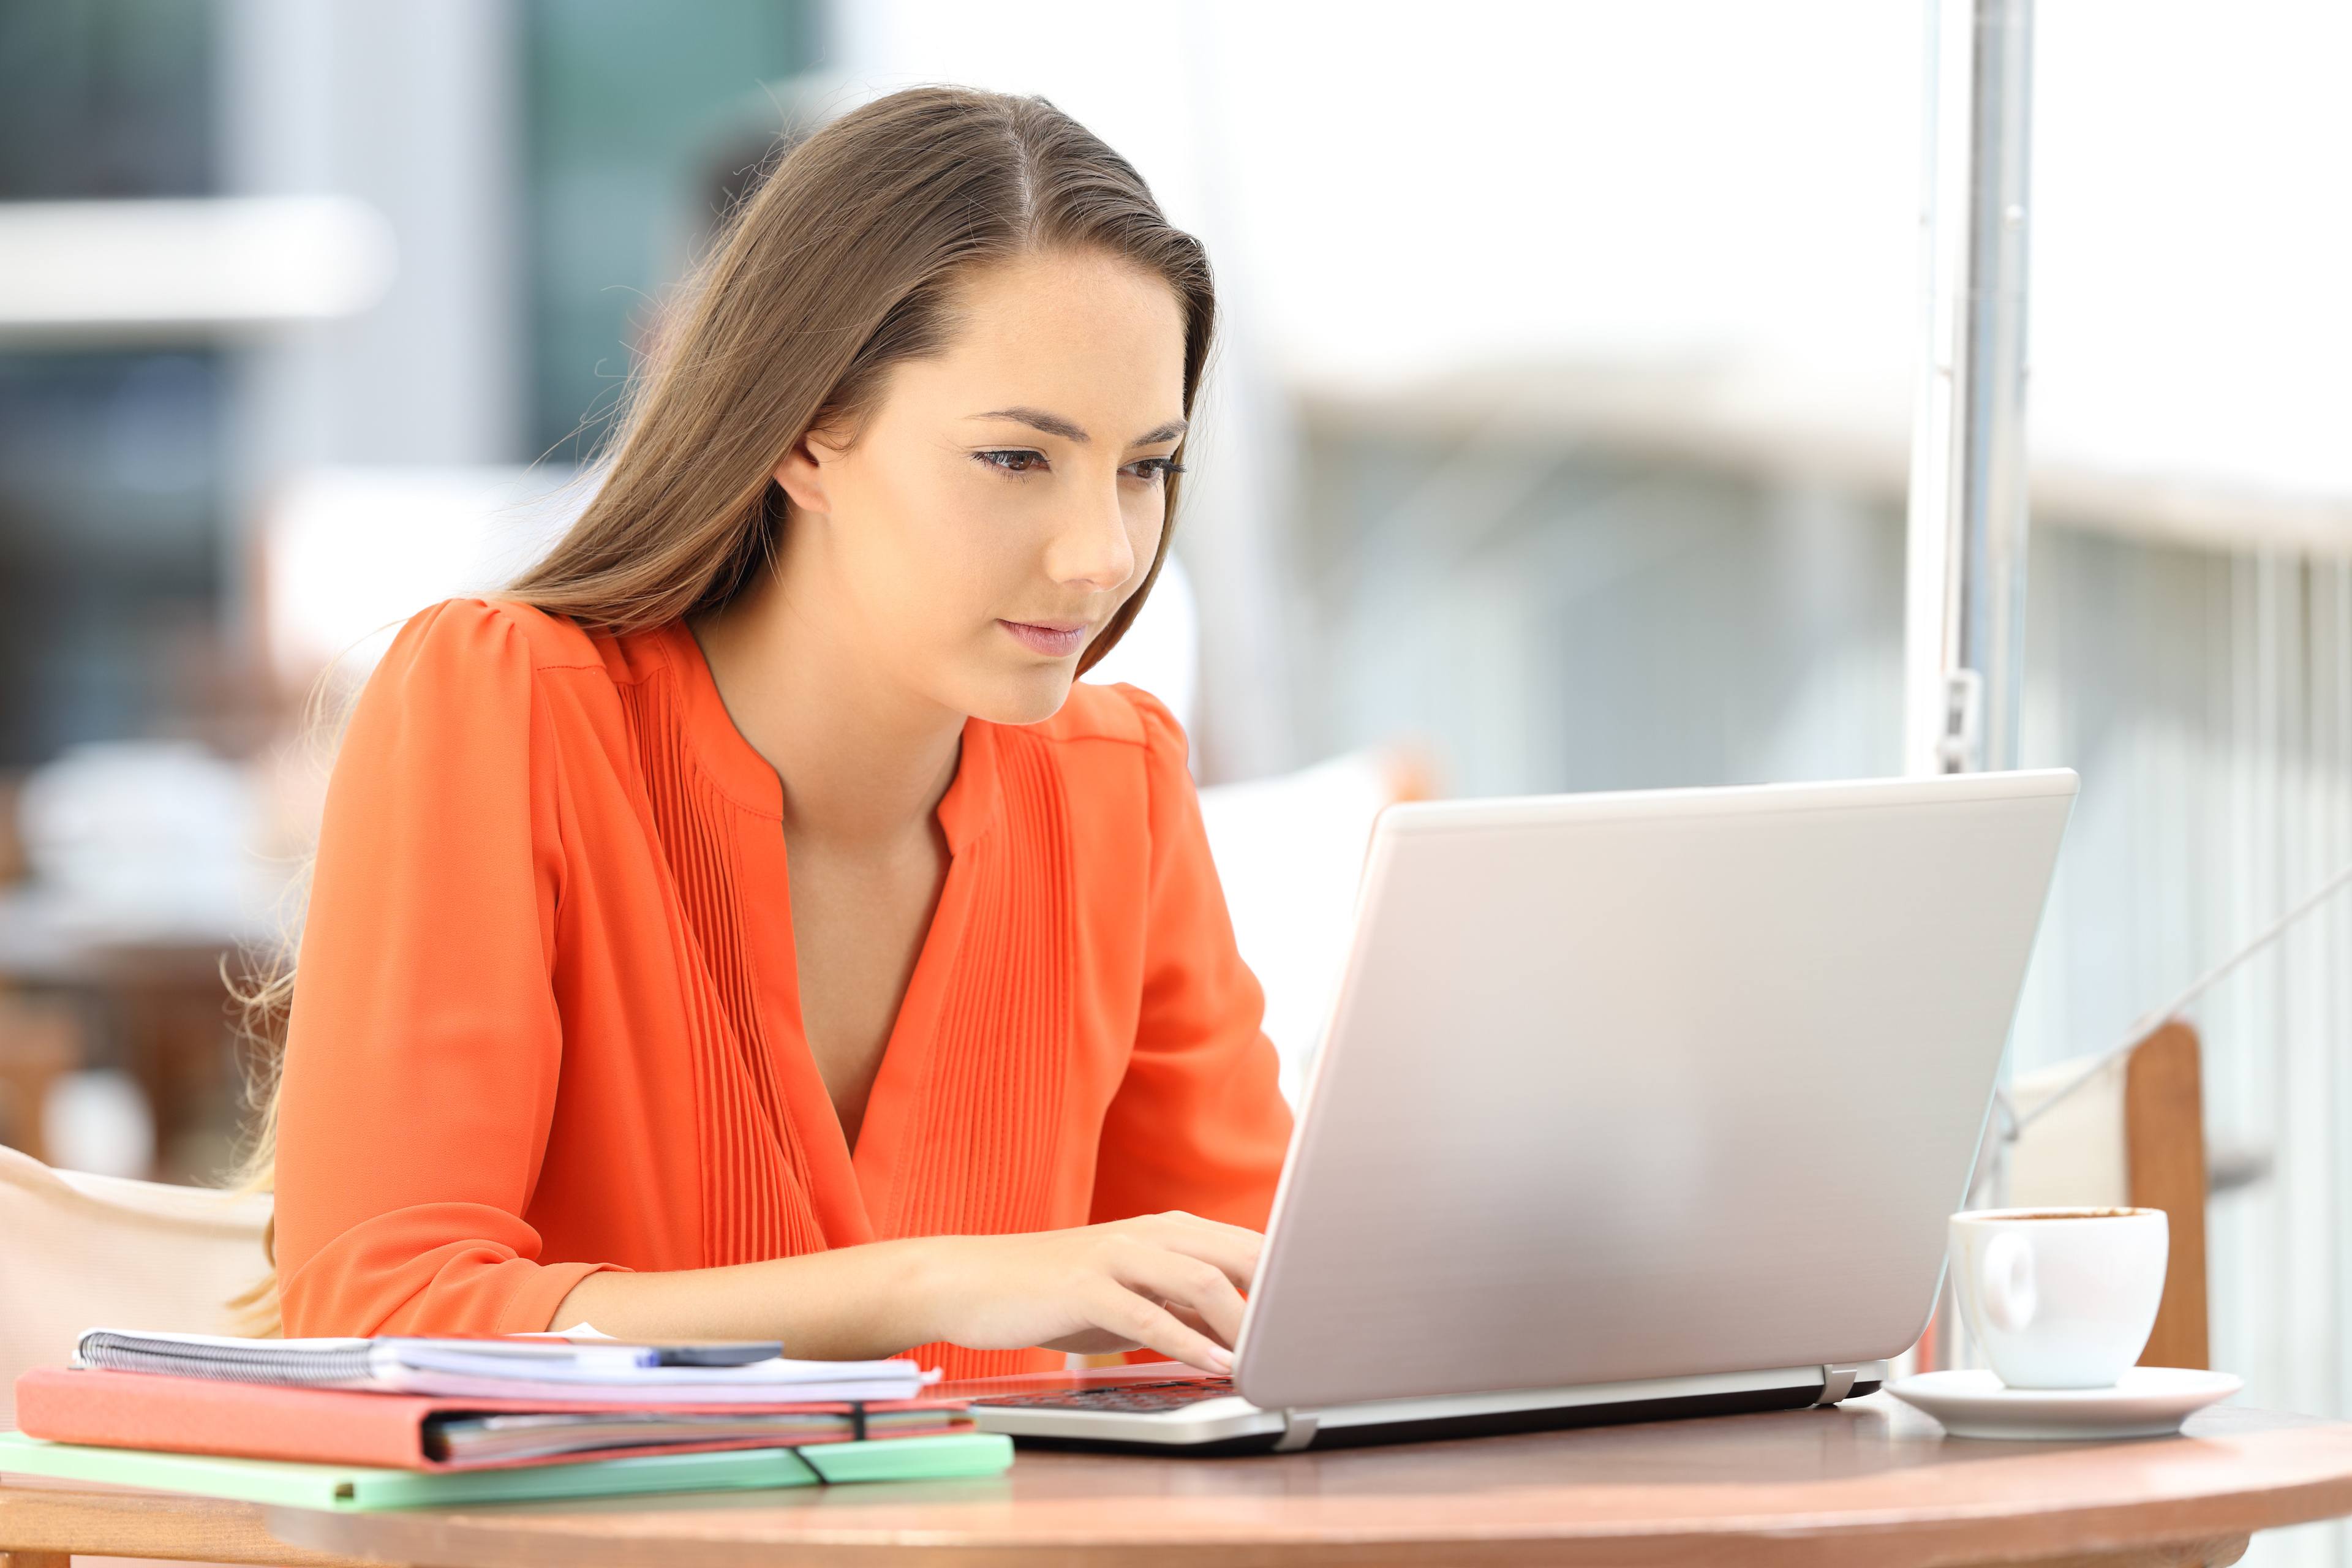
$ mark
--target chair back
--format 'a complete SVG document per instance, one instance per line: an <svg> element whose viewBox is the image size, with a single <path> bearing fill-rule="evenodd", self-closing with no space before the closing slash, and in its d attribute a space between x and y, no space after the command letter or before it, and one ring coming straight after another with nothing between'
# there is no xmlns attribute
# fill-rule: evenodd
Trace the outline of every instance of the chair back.
<svg viewBox="0 0 2352 1568"><path fill-rule="evenodd" d="M267 1194L244 1194L53 1170L19 1151L0 1146L0 1429L14 1429L14 1381L26 1369L67 1365L81 1331L93 1326L225 1334L252 1331L229 1304L262 1279L268 1266L262 1239L273 1202Z"/></svg>
<svg viewBox="0 0 2352 1568"><path fill-rule="evenodd" d="M2208 1166L2203 1131L2200 1042L2194 1028L2176 1021L2152 1033L2130 1054L2029 1124L2011 1150L2007 1202L2017 1206L2138 1206L2162 1209L2168 1215L2171 1241L2163 1301L2140 1363L2200 1369L2209 1365L2207 1231ZM2015 1079L2011 1097L2020 1113L2031 1112L2079 1074L2079 1062L2065 1062Z"/></svg>

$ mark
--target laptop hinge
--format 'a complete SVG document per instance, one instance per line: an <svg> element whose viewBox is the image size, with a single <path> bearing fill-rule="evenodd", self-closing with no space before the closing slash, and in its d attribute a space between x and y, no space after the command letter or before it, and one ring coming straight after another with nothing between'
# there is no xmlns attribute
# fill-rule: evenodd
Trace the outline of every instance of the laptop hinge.
<svg viewBox="0 0 2352 1568"><path fill-rule="evenodd" d="M1817 1406L1832 1406L1850 1395L1856 1382L1861 1364L1843 1365L1825 1364L1822 1367L1823 1385L1816 1403Z"/></svg>
<svg viewBox="0 0 2352 1568"><path fill-rule="evenodd" d="M1315 1413L1284 1409L1280 1414L1284 1422L1283 1433L1274 1447L1274 1452L1293 1452L1306 1449L1313 1441L1318 1431L1318 1416Z"/></svg>

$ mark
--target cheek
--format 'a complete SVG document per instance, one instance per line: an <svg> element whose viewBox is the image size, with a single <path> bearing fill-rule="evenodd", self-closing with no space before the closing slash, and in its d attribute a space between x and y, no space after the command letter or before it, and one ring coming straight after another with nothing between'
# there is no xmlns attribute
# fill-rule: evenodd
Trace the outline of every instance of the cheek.
<svg viewBox="0 0 2352 1568"><path fill-rule="evenodd" d="M992 620L1008 588L1020 586L1030 544L1028 517L1013 487L983 473L966 476L950 467L908 463L867 494L858 518L861 595L870 614L922 644L953 644L970 636L974 626Z"/></svg>

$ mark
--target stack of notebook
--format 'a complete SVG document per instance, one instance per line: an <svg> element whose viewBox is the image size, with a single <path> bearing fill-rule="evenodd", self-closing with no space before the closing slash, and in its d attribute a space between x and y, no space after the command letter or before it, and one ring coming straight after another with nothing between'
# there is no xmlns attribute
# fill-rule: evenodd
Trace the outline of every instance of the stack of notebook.
<svg viewBox="0 0 2352 1568"><path fill-rule="evenodd" d="M92 1330L81 1337L74 1369L29 1371L16 1383L18 1433L0 1433L0 1470L108 1481L326 1509L377 1509L464 1502L997 1474L1012 1461L1008 1440L971 1431L959 1403L924 1397L930 1378L908 1361L834 1363L783 1360L773 1344L659 1346L537 1337L500 1340L248 1340Z"/></svg>

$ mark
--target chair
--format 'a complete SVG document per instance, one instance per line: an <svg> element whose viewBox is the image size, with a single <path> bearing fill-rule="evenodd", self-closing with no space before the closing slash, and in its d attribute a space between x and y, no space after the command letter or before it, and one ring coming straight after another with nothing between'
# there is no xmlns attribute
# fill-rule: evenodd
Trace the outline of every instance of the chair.
<svg viewBox="0 0 2352 1568"><path fill-rule="evenodd" d="M71 1007L53 1000L26 998L0 989L0 1144L20 1149L37 1160L48 1158L45 1139L44 1115L51 1092L60 1079L82 1066L85 1053L79 1016Z"/></svg>
<svg viewBox="0 0 2352 1568"><path fill-rule="evenodd" d="M209 1333L252 1332L229 1302L256 1284L268 1268L262 1239L273 1202L267 1194L247 1194L58 1171L15 1149L0 1148L0 1429L14 1428L14 1380L30 1367L66 1365L80 1331L93 1326Z"/></svg>
<svg viewBox="0 0 2352 1568"><path fill-rule="evenodd" d="M2141 1364L2202 1369L2210 1365L2206 1248L2207 1154L2202 1123L2200 1039L2192 1027L2176 1021L2152 1033L2136 1050L2028 1125L2009 1155L2007 1203L2013 1206L2130 1205L2161 1209L2168 1215L2170 1236L2169 1261L2161 1306ZM2018 1112L2029 1113L2080 1071L2080 1063L2069 1062L2018 1078L2011 1090Z"/></svg>
<svg viewBox="0 0 2352 1568"><path fill-rule="evenodd" d="M1384 806L1433 795L1431 764L1409 745L1356 751L1276 778L1206 787L1199 793L1205 830L1240 951L1265 992L1264 1028L1281 1058L1281 1087L1294 1104L1299 1101L1349 952L1357 892L1373 825Z"/></svg>

